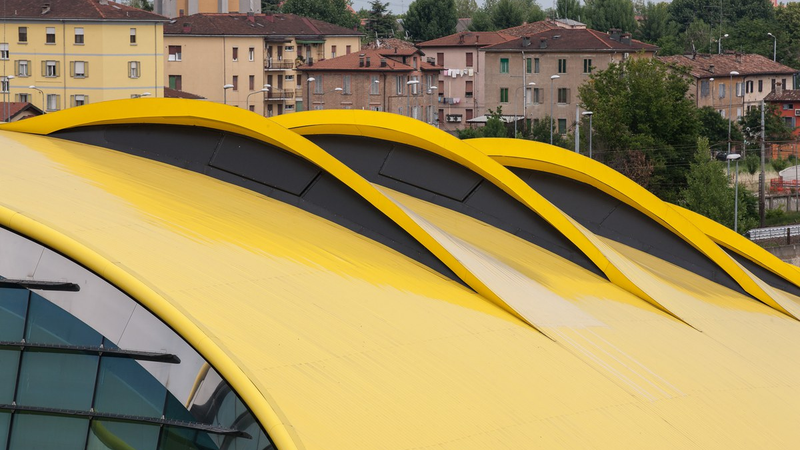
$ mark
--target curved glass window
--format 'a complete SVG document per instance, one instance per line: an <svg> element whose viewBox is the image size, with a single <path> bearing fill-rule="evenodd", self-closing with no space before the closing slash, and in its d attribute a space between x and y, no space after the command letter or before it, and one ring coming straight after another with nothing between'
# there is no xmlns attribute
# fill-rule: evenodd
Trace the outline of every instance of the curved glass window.
<svg viewBox="0 0 800 450"><path fill-rule="evenodd" d="M82 286L79 292L29 290L24 287L0 287L0 450L172 450L273 449L271 441L241 400L224 380L191 347L164 324L128 297L78 265L37 245L4 246L10 240L17 241L25 239L0 228L0 247L42 251L41 279L68 279ZM0 271L12 271L13 251L0 253ZM0 279L9 280L23 278L16 273L0 273ZM64 268L62 277L47 276ZM108 324L125 323L124 331ZM114 341L105 334L114 334Z"/></svg>

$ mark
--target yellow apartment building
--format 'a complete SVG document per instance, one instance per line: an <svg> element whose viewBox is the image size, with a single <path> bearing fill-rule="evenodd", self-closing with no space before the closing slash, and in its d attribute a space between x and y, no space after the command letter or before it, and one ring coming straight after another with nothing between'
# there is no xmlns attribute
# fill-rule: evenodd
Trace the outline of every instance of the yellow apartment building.
<svg viewBox="0 0 800 450"><path fill-rule="evenodd" d="M213 101L243 108L268 117L304 109L303 82L296 69L297 65L311 63L359 51L362 34L354 30L313 19L287 14L197 14L170 21L164 28L164 51L166 84L171 88L199 95Z"/></svg>
<svg viewBox="0 0 800 450"><path fill-rule="evenodd" d="M30 102L44 111L54 111L89 103L147 95L163 97L164 80L163 69L163 24L168 19L155 14L105 0L61 0L41 3L28 0L6 0L5 14L0 25L0 89L4 101Z"/></svg>
<svg viewBox="0 0 800 450"><path fill-rule="evenodd" d="M250 12L261 13L261 0L153 0L154 12L172 18L200 13L234 13L238 12L245 13Z"/></svg>

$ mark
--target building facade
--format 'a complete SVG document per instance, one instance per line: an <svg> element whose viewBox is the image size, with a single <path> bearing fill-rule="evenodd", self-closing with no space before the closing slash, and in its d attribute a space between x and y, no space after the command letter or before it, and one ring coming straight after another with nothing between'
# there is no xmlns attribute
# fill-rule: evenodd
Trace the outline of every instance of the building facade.
<svg viewBox="0 0 800 450"><path fill-rule="evenodd" d="M777 83L775 91L768 94L764 99L767 104L771 104L775 106L779 115L787 126L794 130L792 131L795 140L800 134L800 106L800 90L795 89L789 90L783 89L782 83Z"/></svg>
<svg viewBox="0 0 800 450"><path fill-rule="evenodd" d="M565 134L575 121L578 104L578 87L587 81L593 71L604 70L613 62L620 62L628 58L653 57L657 47L631 39L630 35L615 30L605 33L583 27L560 28L553 28L480 49L485 53L485 103L487 110L501 107L504 115L511 115L513 120L522 121L523 127L546 116L552 116L558 133Z"/></svg>
<svg viewBox="0 0 800 450"><path fill-rule="evenodd" d="M261 0L154 0L153 4L155 13L173 18L202 13L246 13L248 12L261 13Z"/></svg>
<svg viewBox="0 0 800 450"><path fill-rule="evenodd" d="M162 46L164 17L152 13L102 0L65 0L42 4L25 0L8 0L4 11L6 15L0 27L6 42L0 42L0 81L4 97L19 102L29 102L48 112L100 101L135 97L147 93L155 97L162 97L164 84Z"/></svg>
<svg viewBox="0 0 800 450"><path fill-rule="evenodd" d="M375 50L366 50L312 64L305 64L297 68L302 74L310 109L318 110L329 109L361 109L390 112L408 116L429 123L436 123L439 102L437 80L441 67L425 57L422 52L414 48L387 48Z"/></svg>
<svg viewBox="0 0 800 450"><path fill-rule="evenodd" d="M752 108L757 108L767 95L775 91L779 84L787 89L795 89L795 75L799 71L757 54L746 54L727 52L723 54L705 54L681 55L658 57L663 62L688 68L690 74L694 81L694 90L689 92L694 95L698 107L712 107L725 118L732 117L735 121Z"/></svg>
<svg viewBox="0 0 800 450"><path fill-rule="evenodd" d="M302 84L296 68L299 64L323 60L359 50L361 36L359 32L324 22L288 14L198 14L181 18L165 26L165 76L169 87L199 95L213 101L244 108L265 116L272 116L303 109Z"/></svg>

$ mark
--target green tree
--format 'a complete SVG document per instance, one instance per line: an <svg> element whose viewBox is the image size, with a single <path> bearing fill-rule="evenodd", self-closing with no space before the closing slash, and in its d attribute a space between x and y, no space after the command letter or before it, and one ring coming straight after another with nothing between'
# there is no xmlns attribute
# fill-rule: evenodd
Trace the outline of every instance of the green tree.
<svg viewBox="0 0 800 450"><path fill-rule="evenodd" d="M575 20L580 20L582 15L582 8L579 0L556 0L555 11L558 18L570 19Z"/></svg>
<svg viewBox="0 0 800 450"><path fill-rule="evenodd" d="M639 26L633 34L638 39L649 43L656 44L661 39L665 37L671 37L678 34L678 26L671 18L669 12L667 3L653 3L648 1L642 8L641 15L642 19Z"/></svg>
<svg viewBox="0 0 800 450"><path fill-rule="evenodd" d="M600 31L607 31L611 29L616 28L629 32L634 31L637 27L637 23L635 19L633 2L630 0L587 0L584 9L587 26Z"/></svg>
<svg viewBox="0 0 800 450"><path fill-rule="evenodd" d="M497 30L494 24L490 15L484 8L480 8L478 11L473 14L471 24L470 22L469 29L472 31L493 31Z"/></svg>
<svg viewBox="0 0 800 450"><path fill-rule="evenodd" d="M629 176L637 175L634 179L664 199L674 200L686 183L685 165L691 160L699 129L697 110L692 99L686 95L691 83L685 68L670 67L655 59L643 58L630 58L620 63L611 63L607 69L592 74L588 82L579 87L579 96L585 109L593 111L594 140L593 147L599 158ZM645 176L646 167L652 167L652 178ZM632 153L641 153L643 160Z"/></svg>
<svg viewBox="0 0 800 450"><path fill-rule="evenodd" d="M522 24L524 20L524 12L520 3L513 0L500 0L490 13L490 16L493 24L496 29L502 29L514 27Z"/></svg>
<svg viewBox="0 0 800 450"><path fill-rule="evenodd" d="M509 137L509 131L505 123L502 119L503 115L501 106L499 106L494 110L489 110L487 114L488 118L485 126L478 128L468 128L456 130L460 139L468 139L484 137Z"/></svg>
<svg viewBox="0 0 800 450"><path fill-rule="evenodd" d="M787 141L792 139L792 133L793 129L786 125L786 124L780 116L780 112L776 104L767 104L765 114L766 136L766 140L770 142L781 141ZM751 108L738 122L746 139L754 144L761 141L761 107Z"/></svg>
<svg viewBox="0 0 800 450"><path fill-rule="evenodd" d="M348 0L286 0L283 5L282 12L311 18L327 22L348 28L356 28L359 24L359 18L348 9L349 4Z"/></svg>
<svg viewBox="0 0 800 450"><path fill-rule="evenodd" d="M426 41L449 35L455 33L457 22L456 8L454 0L415 0L410 4L404 20L403 25L412 40L417 41Z"/></svg>
<svg viewBox="0 0 800 450"><path fill-rule="evenodd" d="M800 3L788 3L783 7L776 10L776 19L777 25L772 33L777 37L777 61L792 67L798 67L800 64Z"/></svg>
<svg viewBox="0 0 800 450"><path fill-rule="evenodd" d="M773 53L773 40L767 35L775 29L774 22L759 18L752 19L750 18L743 18L734 24L733 29L730 33L729 42L725 42L728 48L747 53L754 53L759 54L769 59L772 59Z"/></svg>
<svg viewBox="0 0 800 450"><path fill-rule="evenodd" d="M728 120L724 118L713 108L709 106L698 109L698 119L700 126L699 135L708 139L713 148L720 150L725 149L728 137ZM744 140L743 135L737 126L731 127L731 141L738 142Z"/></svg>
<svg viewBox="0 0 800 450"><path fill-rule="evenodd" d="M456 10L456 14L458 18L471 18L479 9L476 0L455 0Z"/></svg>
<svg viewBox="0 0 800 450"><path fill-rule="evenodd" d="M549 143L550 141L550 127L551 115L546 115L539 120L534 122L528 133L527 138L538 142ZM571 143L569 139L562 137L560 133L557 130L557 121L553 119L553 145L564 148L571 148Z"/></svg>
<svg viewBox="0 0 800 450"><path fill-rule="evenodd" d="M684 49L688 52L699 52L716 54L718 50L717 37L712 30L712 27L702 20L698 19L691 22L683 34L684 40Z"/></svg>
<svg viewBox="0 0 800 450"><path fill-rule="evenodd" d="M545 19L545 14L534 0L486 0L483 7L473 14L471 23L469 28L473 31L493 31L512 27L520 25L524 22L535 22Z"/></svg>
<svg viewBox="0 0 800 450"><path fill-rule="evenodd" d="M276 13L281 12L282 0L261 0L261 10L263 14L269 12Z"/></svg>
<svg viewBox="0 0 800 450"><path fill-rule="evenodd" d="M694 20L701 20L705 23L712 24L719 35L720 26L724 28L736 23L743 18L760 19L771 21L775 19L775 12L769 0L720 0L716 1L700 0L673 0L668 7L673 20L679 24L681 31L685 31Z"/></svg>
<svg viewBox="0 0 800 450"><path fill-rule="evenodd" d="M372 0L370 3L370 9L367 13L367 21L364 29L367 39L371 40L377 37L382 38L389 37L394 35L396 20L395 16L388 11L389 2L384 3L379 0Z"/></svg>
<svg viewBox="0 0 800 450"><path fill-rule="evenodd" d="M129 0L128 4L132 7L140 9L147 11L153 11L154 7L153 3L152 1L144 0Z"/></svg>

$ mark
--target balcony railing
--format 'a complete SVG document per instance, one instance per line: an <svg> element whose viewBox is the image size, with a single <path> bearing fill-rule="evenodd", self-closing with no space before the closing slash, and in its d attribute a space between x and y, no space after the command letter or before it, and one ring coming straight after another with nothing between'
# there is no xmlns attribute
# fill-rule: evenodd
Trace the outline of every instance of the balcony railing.
<svg viewBox="0 0 800 450"><path fill-rule="evenodd" d="M289 70L294 68L295 64L293 60L270 60L268 59L265 63L265 70Z"/></svg>
<svg viewBox="0 0 800 450"><path fill-rule="evenodd" d="M266 99L269 100L281 100L290 99L294 98L295 94L295 89L273 89L267 92Z"/></svg>

